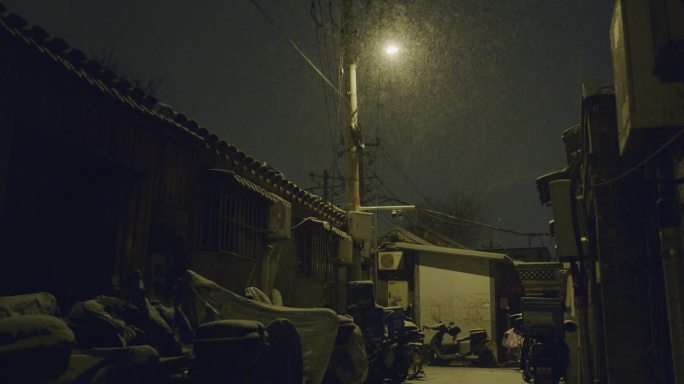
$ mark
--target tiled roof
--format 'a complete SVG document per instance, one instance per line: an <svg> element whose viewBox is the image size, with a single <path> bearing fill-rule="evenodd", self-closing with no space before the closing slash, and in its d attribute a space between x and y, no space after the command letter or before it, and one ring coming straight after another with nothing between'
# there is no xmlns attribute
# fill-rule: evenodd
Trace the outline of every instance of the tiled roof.
<svg viewBox="0 0 684 384"><path fill-rule="evenodd" d="M65 70L75 75L79 79L132 109L143 113L157 120L171 129L180 131L187 135L188 139L199 140L204 143L207 150L213 152L231 162L241 175L271 191L294 204L301 204L326 218L335 222L339 225L344 222L345 211L328 201L301 188L285 178L284 174L265 162L255 160L233 145L226 142L195 121L188 118L171 107L146 94L141 90L132 86L127 80L120 78L114 73L102 67L98 62L89 59L82 51L71 47L63 40L57 37L51 37L43 28L28 25L24 19L14 13L8 13L5 7L0 3L0 30L38 51L47 60L51 60L63 66Z"/></svg>
<svg viewBox="0 0 684 384"><path fill-rule="evenodd" d="M273 193L266 190L258 185L247 180L242 177L231 171L220 169L208 169L209 172L222 175L236 182L249 191L272 203L276 203L282 199Z"/></svg>
<svg viewBox="0 0 684 384"><path fill-rule="evenodd" d="M345 232L331 225L326 221L321 220L311 217L307 218L304 218L300 223L296 224L293 228L295 228L303 224L310 223L321 226L327 231L343 239L347 239L352 240L351 236Z"/></svg>

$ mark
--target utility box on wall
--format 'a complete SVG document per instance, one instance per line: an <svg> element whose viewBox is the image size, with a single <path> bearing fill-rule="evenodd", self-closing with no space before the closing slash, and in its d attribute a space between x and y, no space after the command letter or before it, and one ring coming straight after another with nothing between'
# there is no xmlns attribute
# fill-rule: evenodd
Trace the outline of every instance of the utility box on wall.
<svg viewBox="0 0 684 384"><path fill-rule="evenodd" d="M578 242L579 234L575 231L577 229L574 204L575 204L571 181L566 179L560 179L549 183L554 218L552 235L555 242L555 248L557 256L561 261L575 261L579 256L579 251Z"/></svg>
<svg viewBox="0 0 684 384"><path fill-rule="evenodd" d="M347 215L348 232L355 241L367 241L371 239L373 231L373 226L372 222L373 214L371 213L355 211L350 211Z"/></svg>
<svg viewBox="0 0 684 384"><path fill-rule="evenodd" d="M660 52L659 58L661 63L671 63L674 49L666 49L684 36L676 36L683 33L684 7L681 2L666 0L617 0L610 31L613 66L620 152L633 152L636 148L634 135L656 128L684 126L684 82L667 82L656 76L656 54ZM669 23L675 23L670 27L663 27Z"/></svg>
<svg viewBox="0 0 684 384"><path fill-rule="evenodd" d="M400 306L405 309L411 304L409 301L409 286L407 281L395 280L390 280L386 283L388 284L387 301L387 305L391 307L394 306Z"/></svg>
<svg viewBox="0 0 684 384"><path fill-rule="evenodd" d="M351 237L345 237L339 239L338 246L338 258L341 263L347 265L352 265L353 249L353 242Z"/></svg>

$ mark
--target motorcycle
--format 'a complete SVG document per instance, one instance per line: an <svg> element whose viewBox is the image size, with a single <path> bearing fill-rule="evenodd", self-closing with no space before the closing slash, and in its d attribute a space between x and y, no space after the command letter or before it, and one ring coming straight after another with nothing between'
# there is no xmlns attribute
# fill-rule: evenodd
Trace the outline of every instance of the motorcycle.
<svg viewBox="0 0 684 384"><path fill-rule="evenodd" d="M429 365L476 365L483 366L495 363L495 358L491 346L491 342L485 329L476 329L470 330L468 336L459 338L460 328L452 323L446 324L440 322L437 324L423 327L423 329L427 329L435 331L425 352L424 357ZM444 337L448 334L452 339L450 343L444 343Z"/></svg>
<svg viewBox="0 0 684 384"><path fill-rule="evenodd" d="M577 331L577 325L572 321L563 319L564 308L561 299L551 298L523 297L521 302L522 316L516 320L515 329L523 338L520 362L524 381L533 384L557 384L565 381L567 377L567 367L569 363L569 349L564 340L566 332L573 332Z"/></svg>

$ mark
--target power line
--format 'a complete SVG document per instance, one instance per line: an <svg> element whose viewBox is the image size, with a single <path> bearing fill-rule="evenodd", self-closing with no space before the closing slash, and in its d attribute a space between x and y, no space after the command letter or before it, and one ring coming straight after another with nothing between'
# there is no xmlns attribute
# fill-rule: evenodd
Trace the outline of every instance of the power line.
<svg viewBox="0 0 684 384"><path fill-rule="evenodd" d="M390 164L400 176L402 176L407 183L414 191L417 194L422 198L427 205L432 205L430 199L420 190L415 182L411 178L400 166L383 147L379 147L381 154L383 154L390 163Z"/></svg>
<svg viewBox="0 0 684 384"><path fill-rule="evenodd" d="M398 201L401 201L392 191L376 173L375 176L379 183L381 187L383 187L388 194L394 199Z"/></svg>
<svg viewBox="0 0 684 384"><path fill-rule="evenodd" d="M684 134L684 128L674 135L666 142L659 148L652 153L643 160L620 175L605 181L599 183L595 183L590 186L594 187L599 187L607 185L619 180L629 175L646 164L649 161L658 155L663 151L677 139Z"/></svg>
<svg viewBox="0 0 684 384"><path fill-rule="evenodd" d="M532 237L549 236L549 232L524 232L498 227L488 224L481 223L473 220L457 217L441 212L435 211L428 209L421 209L420 211L431 217L452 223L461 225L464 223L471 225L479 226L488 229L495 231L503 232L519 236Z"/></svg>
<svg viewBox="0 0 684 384"><path fill-rule="evenodd" d="M315 34L318 51L318 55L323 67L330 72L330 68L333 67L332 62L336 58L330 59L327 35L324 30L321 37L319 31L325 27L324 15L323 8L321 4L321 0L312 0L311 5L310 12L315 24ZM329 90L326 84L322 84L323 90L323 94L325 103L326 115L328 122L328 129L331 149L333 153L333 163L335 160L339 139L342 135L338 121L339 116L336 114L337 106L335 95L332 93L332 113L329 99ZM335 45L334 36L332 45Z"/></svg>
<svg viewBox="0 0 684 384"><path fill-rule="evenodd" d="M345 96L326 76L304 52L294 40L286 33L278 25L255 0L249 0L258 10L264 17L277 31L282 36L287 40L290 44L326 83L348 104L350 104L349 100Z"/></svg>

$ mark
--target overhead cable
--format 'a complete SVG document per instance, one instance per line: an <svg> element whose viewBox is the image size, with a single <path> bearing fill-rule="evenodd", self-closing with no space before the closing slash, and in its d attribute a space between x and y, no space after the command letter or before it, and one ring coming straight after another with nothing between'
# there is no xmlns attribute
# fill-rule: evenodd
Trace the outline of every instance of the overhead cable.
<svg viewBox="0 0 684 384"><path fill-rule="evenodd" d="M382 147L378 147L380 151L386 158L390 163L397 173L399 173L414 191L417 194L422 198L427 205L432 205L432 203L428 197L419 189L417 185L405 171L401 167L396 160L394 160L392 156Z"/></svg>
<svg viewBox="0 0 684 384"><path fill-rule="evenodd" d="M322 7L319 0L318 1L318 9L322 10L319 17L316 5L316 0L312 0L311 5L311 15L315 24L315 34L318 51L318 56L322 67L329 71L331 65L331 61L328 52L328 41L325 33L323 33L322 40L320 35L319 30L324 28L323 16ZM338 137L343 137L337 120L338 116L333 114L337 107L336 98L334 94L332 95L333 113L331 113L330 103L328 99L329 92L326 84L322 84L323 88L323 95L324 99L329 131L331 148L333 152L333 161L335 161L336 151L338 144ZM335 43L333 37L333 47Z"/></svg>
<svg viewBox="0 0 684 384"><path fill-rule="evenodd" d="M476 221L458 217L454 216L441 212L435 211L428 209L420 209L420 211L431 217L439 219L456 224L460 224L465 223L472 225L479 226L488 229L496 231L503 232L519 236L530 237L549 236L549 232L523 232L505 228L497 227L489 224L481 223Z"/></svg>
<svg viewBox="0 0 684 384"><path fill-rule="evenodd" d="M682 129L676 133L667 141L663 145L648 156L643 160L620 175L605 181L599 183L595 183L590 186L594 187L599 187L607 185L617 181L629 175L646 164L649 161L658 155L663 151L681 136L684 134L684 129Z"/></svg>
<svg viewBox="0 0 684 384"><path fill-rule="evenodd" d="M249 0L259 11L264 17L290 44L326 83L350 106L350 103L345 96L327 77L304 52L294 40L281 28L278 25L255 0Z"/></svg>

